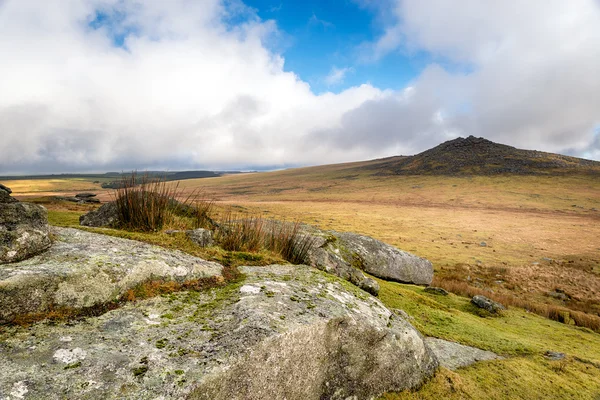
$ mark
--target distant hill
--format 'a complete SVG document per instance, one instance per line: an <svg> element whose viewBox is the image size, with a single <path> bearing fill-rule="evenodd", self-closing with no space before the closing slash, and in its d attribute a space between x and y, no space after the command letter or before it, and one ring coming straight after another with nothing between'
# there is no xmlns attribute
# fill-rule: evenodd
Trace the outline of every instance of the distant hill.
<svg viewBox="0 0 600 400"><path fill-rule="evenodd" d="M469 136L448 141L416 155L405 157L401 156L371 161L358 169L373 171L379 175L483 175L509 174L530 175L544 174L585 173L600 174L600 162L573 157L539 151L518 149L514 147L493 142L484 138Z"/></svg>
<svg viewBox="0 0 600 400"><path fill-rule="evenodd" d="M93 181L96 183L101 183L102 188L117 188L121 186L123 178L129 176L131 172L109 172L101 174L82 174L70 173L62 174L40 175L0 176L0 181L21 180L54 179L83 179ZM166 181L175 181L189 179L207 178L242 173L237 171L144 171L137 174L141 177L146 176L152 179L163 179Z"/></svg>

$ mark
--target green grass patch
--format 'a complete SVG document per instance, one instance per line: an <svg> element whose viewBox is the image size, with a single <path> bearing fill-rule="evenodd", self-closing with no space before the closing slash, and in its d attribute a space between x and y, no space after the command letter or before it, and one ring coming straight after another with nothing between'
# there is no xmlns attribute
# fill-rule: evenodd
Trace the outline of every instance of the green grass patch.
<svg viewBox="0 0 600 400"><path fill-rule="evenodd" d="M48 210L48 221L50 225L62 227L79 227L79 217L85 212L77 211L64 211Z"/></svg>
<svg viewBox="0 0 600 400"><path fill-rule="evenodd" d="M377 280L381 286L379 297L388 307L402 309L412 317L411 323L425 335L449 340L495 352L509 359L482 363L453 372L441 369L434 378L418 391L386 394L381 398L389 400L412 399L597 399L600 392L600 335L589 330L555 322L519 309L511 308L498 317L481 317L468 298L453 295L443 296L425 293L422 287ZM547 349L567 353L566 361L549 361L542 356Z"/></svg>

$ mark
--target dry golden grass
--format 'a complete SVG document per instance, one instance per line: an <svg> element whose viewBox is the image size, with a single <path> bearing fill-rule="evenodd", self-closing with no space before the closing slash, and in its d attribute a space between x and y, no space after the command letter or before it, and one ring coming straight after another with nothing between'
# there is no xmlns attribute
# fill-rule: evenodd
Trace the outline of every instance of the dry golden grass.
<svg viewBox="0 0 600 400"><path fill-rule="evenodd" d="M443 280L467 282L471 287L490 290L500 295L510 295L525 301L558 306L598 314L600 308L600 181L592 176L485 176L463 177L429 176L378 176L357 167L378 163L368 162L295 169L268 173L254 173L182 181L178 184L184 193L200 189L209 198L216 200L217 210L234 206L236 210L261 214L265 217L301 221L328 229L356 232L372 236L405 250L430 259L434 263L437 278ZM46 188L43 182L35 182L34 189L27 187L28 180L21 185L9 182L18 197ZM53 180L51 189L69 194L81 190L80 182L59 183ZM569 294L572 298L565 302L546 295L558 288ZM110 201L110 192L97 191L101 200Z"/></svg>
<svg viewBox="0 0 600 400"><path fill-rule="evenodd" d="M433 176L371 176L363 171L354 169L359 163L348 164L184 181L180 184L189 190L200 187L221 205L235 205L250 212L259 212L270 218L296 219L328 229L357 232L372 236L405 250L430 259L434 264L438 279L461 280L474 288L485 289L544 307L555 306L597 314L600 310L600 181L592 176L499 176L455 177ZM572 296L567 302L546 295L558 288Z"/></svg>

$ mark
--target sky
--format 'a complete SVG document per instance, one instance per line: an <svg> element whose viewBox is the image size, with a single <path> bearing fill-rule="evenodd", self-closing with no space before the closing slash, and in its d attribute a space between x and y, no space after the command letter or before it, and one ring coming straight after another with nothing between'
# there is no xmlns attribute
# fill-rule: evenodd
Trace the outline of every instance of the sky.
<svg viewBox="0 0 600 400"><path fill-rule="evenodd" d="M600 0L458 0L87 0L0 0L0 174L88 172L167 169L263 170L361 160L418 153L450 139L472 135L521 148L541 150L600 160Z"/></svg>

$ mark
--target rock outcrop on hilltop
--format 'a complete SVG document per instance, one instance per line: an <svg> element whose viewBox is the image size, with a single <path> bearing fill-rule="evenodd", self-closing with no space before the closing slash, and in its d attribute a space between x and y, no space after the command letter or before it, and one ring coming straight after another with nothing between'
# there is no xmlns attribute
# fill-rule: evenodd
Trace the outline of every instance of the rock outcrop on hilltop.
<svg viewBox="0 0 600 400"><path fill-rule="evenodd" d="M12 191L4 185L0 185L0 264L10 263L26 259L47 249L51 245L46 208L34 204L19 202L11 196Z"/></svg>
<svg viewBox="0 0 600 400"><path fill-rule="evenodd" d="M585 173L600 173L600 162L539 151L518 149L514 147L493 142L484 138L470 137L453 139L416 155L401 158L395 157L375 164L364 169L377 169L379 175L485 175L510 174L524 175L547 174L557 174L577 171Z"/></svg>
<svg viewBox="0 0 600 400"><path fill-rule="evenodd" d="M13 328L0 335L0 394L18 389L27 395L22 398L133 399L163 398L217 399L261 399L270 398L307 399L369 399L387 392L418 387L435 372L439 363L420 335L406 320L391 312L376 299L339 279L307 266L274 265L263 267L242 267L244 282L206 292L182 292L141 301L77 323L48 325L41 323L26 329Z"/></svg>

